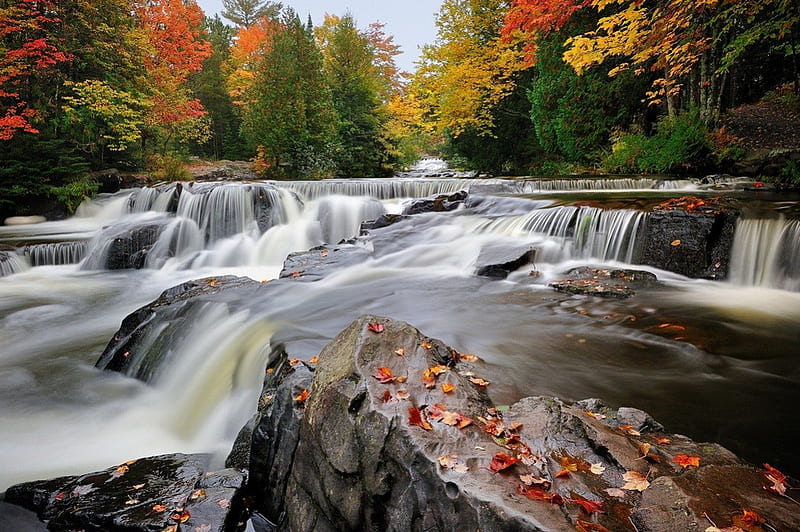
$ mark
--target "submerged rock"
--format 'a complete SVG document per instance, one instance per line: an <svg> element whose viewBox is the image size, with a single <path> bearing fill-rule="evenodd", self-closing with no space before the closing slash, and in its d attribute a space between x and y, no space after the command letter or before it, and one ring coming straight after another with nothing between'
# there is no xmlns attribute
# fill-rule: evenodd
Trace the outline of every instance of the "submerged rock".
<svg viewBox="0 0 800 532"><path fill-rule="evenodd" d="M630 408L612 409L594 399L572 404L550 397L528 397L505 409L492 404L480 379L481 364L406 324L371 315L357 319L322 351L313 378L305 367L288 373L285 360L277 363L284 371L274 370L265 391L267 399L255 429L250 467L256 508L284 530L575 530L706 530L710 520L727 527L744 508L758 512L762 520L779 530L798 529L800 522L792 502L763 489L770 484L765 475L717 444L698 444L685 437L668 433L646 413ZM298 400L303 389L310 391L305 402ZM422 381L427 369L429 384Z"/></svg>
<svg viewBox="0 0 800 532"><path fill-rule="evenodd" d="M7 489L6 502L34 511L51 531L114 531L137 532L162 531L181 522L182 529L221 532L236 529L243 515L242 492L245 477L241 472L233 470L207 472L208 456L173 454L133 460L99 472L20 484Z"/></svg>
<svg viewBox="0 0 800 532"><path fill-rule="evenodd" d="M362 222L359 234L362 235L366 235L369 231L390 226L408 218L408 216L399 214L385 214L373 220Z"/></svg>
<svg viewBox="0 0 800 532"><path fill-rule="evenodd" d="M486 277L497 279L505 279L510 273L515 271L525 265L533 263L536 256L537 250L531 246L516 246L512 247L502 245L492 245L483 247L477 260L476 271L476 275Z"/></svg>
<svg viewBox="0 0 800 532"><path fill-rule="evenodd" d="M606 269L587 267L579 267L568 271L565 278L551 281L548 285L558 291L567 293L624 299L635 295L635 288L642 288L650 286L658 279L655 275L647 271L624 269Z"/></svg>
<svg viewBox="0 0 800 532"><path fill-rule="evenodd" d="M218 296L223 292L243 287L253 287L261 285L252 279L232 276L222 276L190 281L171 288L165 291L155 300L127 316L107 346L96 364L99 369L117 371L144 381L149 381L157 368L165 362L165 358L170 351L169 346L188 333L186 324L206 310L208 305L224 304L224 299Z"/></svg>

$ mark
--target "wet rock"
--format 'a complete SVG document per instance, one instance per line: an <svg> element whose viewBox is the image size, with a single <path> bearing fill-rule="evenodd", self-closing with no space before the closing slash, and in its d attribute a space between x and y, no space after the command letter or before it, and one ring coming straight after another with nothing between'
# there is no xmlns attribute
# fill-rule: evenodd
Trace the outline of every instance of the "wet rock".
<svg viewBox="0 0 800 532"><path fill-rule="evenodd" d="M464 203L468 195L468 191L462 190L449 195L445 194L439 195L435 197L416 200L412 202L404 208L403 215L411 215L429 212L444 212L454 210Z"/></svg>
<svg viewBox="0 0 800 532"><path fill-rule="evenodd" d="M111 168L93 173L91 177L99 184L98 193L116 193L122 188L123 179L118 169Z"/></svg>
<svg viewBox="0 0 800 532"><path fill-rule="evenodd" d="M309 250L290 254L284 262L279 278L287 278L304 282L318 281L335 270L363 263L371 254L368 250L362 247L350 244L341 244L339 245L322 245Z"/></svg>
<svg viewBox="0 0 800 532"><path fill-rule="evenodd" d="M304 366L288 372L282 360L265 388L266 402L254 435L251 485L258 510L284 530L573 530L590 522L610 530L706 530L710 519L724 527L741 508L756 509L764 521L779 530L798 529L800 520L791 501L765 491L766 476L717 444L698 444L683 436L668 433L646 413L631 408L611 409L595 399L572 404L550 397L528 397L505 409L495 407L483 389L468 379L480 376L481 361L465 361L458 352L406 324L373 316L361 316L321 351L313 378ZM433 387L426 387L421 378L424 370L441 365ZM697 457L698 466L679 466L684 457ZM310 390L304 404L295 399L301 389ZM465 419L473 421L461 429L450 424ZM588 513L593 503L600 505L602 513ZM444 382L455 386L449 394L440 387Z"/></svg>
<svg viewBox="0 0 800 532"><path fill-rule="evenodd" d="M105 254L105 261L104 268L110 270L140 269L144 267L147 254L154 244L165 227L165 222L155 224L148 224L125 230L114 236L109 245Z"/></svg>
<svg viewBox="0 0 800 532"><path fill-rule="evenodd" d="M564 278L551 281L548 285L558 291L575 294L624 299L635 295L635 289L652 286L657 279L655 275L649 272L639 270L621 269L606 269L587 267L580 267L569 270Z"/></svg>
<svg viewBox="0 0 800 532"><path fill-rule="evenodd" d="M486 246L482 248L477 260L476 271L476 275L496 279L505 279L509 274L527 264L532 264L538 251L531 246L518 246L510 247L506 245L499 244Z"/></svg>
<svg viewBox="0 0 800 532"><path fill-rule="evenodd" d="M122 531L131 532L160 531L182 521L189 531L199 529L214 532L230 531L241 519L241 491L244 484L244 474L236 471L207 472L208 456L173 454L134 460L99 472L20 484L9 488L6 493L7 502L33 511L54 531Z"/></svg>
<svg viewBox="0 0 800 532"><path fill-rule="evenodd" d="M727 277L731 250L738 214L728 211L710 212L664 211L654 212L649 215L643 239L644 243L640 263L681 274L690 277L722 280Z"/></svg>
<svg viewBox="0 0 800 532"><path fill-rule="evenodd" d="M110 341L96 364L101 369L121 372L144 381L149 381L158 367L164 363L172 345L187 333L186 325L213 305L225 304L224 292L234 292L239 289L251 289L261 284L249 278L230 276L223 276L190 281L171 288L165 291L154 301L128 315Z"/></svg>
<svg viewBox="0 0 800 532"><path fill-rule="evenodd" d="M407 219L407 216L398 214L384 214L374 220L362 222L360 229L360 235L366 235L369 231L386 227L393 225L403 220Z"/></svg>

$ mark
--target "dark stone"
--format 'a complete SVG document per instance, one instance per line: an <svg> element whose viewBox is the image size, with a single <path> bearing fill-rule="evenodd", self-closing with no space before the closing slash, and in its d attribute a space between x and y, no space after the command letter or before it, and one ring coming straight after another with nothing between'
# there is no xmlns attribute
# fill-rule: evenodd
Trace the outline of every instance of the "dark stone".
<svg viewBox="0 0 800 532"><path fill-rule="evenodd" d="M360 229L360 235L366 235L369 231L386 227L393 225L403 220L407 219L407 216L398 214L385 214L374 220L362 222Z"/></svg>
<svg viewBox="0 0 800 532"><path fill-rule="evenodd" d="M279 278L287 278L305 282L317 281L334 271L364 262L372 254L366 248L345 243L337 245L322 245L309 250L290 254L284 262Z"/></svg>
<svg viewBox="0 0 800 532"><path fill-rule="evenodd" d="M12 486L6 493L7 502L29 509L46 522L50 531L118 531L133 532L160 531L177 523L173 513L186 511L191 515L185 525L189 531L198 528L212 532L222 532L239 522L242 516L241 493L245 476L240 472L228 470L207 474L208 456L173 454L134 460L103 471L42 481L36 481Z"/></svg>
<svg viewBox="0 0 800 532"><path fill-rule="evenodd" d="M529 246L518 246L511 248L504 245L490 245L482 248L477 260L476 271L476 275L496 279L505 279L512 272L527 264L530 264L534 262L537 250Z"/></svg>
<svg viewBox="0 0 800 532"><path fill-rule="evenodd" d="M261 285L252 279L232 276L225 276L190 281L171 288L165 291L154 301L127 316L107 346L96 364L101 369L121 372L144 381L149 381L170 351L168 347L188 333L186 325L208 308L208 304L225 304L224 298L218 297L222 292L235 290L244 287L251 288ZM160 329L158 334L149 334L156 328Z"/></svg>
<svg viewBox="0 0 800 532"><path fill-rule="evenodd" d="M624 299L635 295L635 288L643 288L652 286L657 280L656 276L649 272L639 270L619 269L606 269L587 267L580 267L569 270L566 274L565 278L551 281L548 285L558 291L567 293Z"/></svg>
<svg viewBox="0 0 800 532"><path fill-rule="evenodd" d="M254 434L250 484L257 509L280 530L574 530L580 521L597 523L609 530L705 530L711 520L725 527L742 508L757 508L763 519L779 530L799 529L800 519L790 500L767 493L765 476L717 444L698 444L683 436L663 433L663 427L644 412L631 408L612 409L595 399L572 404L550 397L528 397L500 412L483 391L461 374L465 369L480 374L481 362L463 362L457 352L406 324L373 316L360 317L321 351L314 378L302 364L292 370L280 356L267 379L259 422ZM434 404L473 419L473 424L462 429L434 420ZM563 505L527 499L519 474L544 479L539 491L530 490L531 497L559 497ZM420 377L424 370L435 365L447 366L434 388L426 388ZM631 470L639 473L650 482L646 490L622 489ZM490 470L498 451L521 459L498 473ZM573 501L580 497L602 503L605 513L589 515ZM407 382L382 383L372 376L382 367L391 368L393 376L408 376ZM409 410L417 407L430 420L430 430L409 423ZM470 471L460 472L440 464L439 457L452 455ZM699 456L701 466L684 468L672 460L679 455ZM456 385L452 393L446 395L437 385L445 381ZM310 391L304 404L294 399L303 388ZM369 323L383 324L383 333L370 332ZM397 400L400 389L407 391L408 399ZM405 356L394 354L402 346Z"/></svg>
<svg viewBox="0 0 800 532"><path fill-rule="evenodd" d="M454 210L464 203L468 195L468 191L462 190L449 195L445 194L439 195L435 197L416 200L404 208L403 215L411 215L429 212L444 212Z"/></svg>
<svg viewBox="0 0 800 532"><path fill-rule="evenodd" d="M123 179L120 173L117 169L111 168L96 172L92 176L99 186L98 193L116 193L122 188Z"/></svg>
<svg viewBox="0 0 800 532"><path fill-rule="evenodd" d="M644 244L640 263L681 274L693 278L723 279L727 277L731 250L737 217L736 213L727 211L717 212L703 212L666 211L650 213L643 240Z"/></svg>
<svg viewBox="0 0 800 532"><path fill-rule="evenodd" d="M138 226L115 235L108 248L106 254L105 269L112 270L139 269L144 267L147 254L154 244L165 227L163 223Z"/></svg>

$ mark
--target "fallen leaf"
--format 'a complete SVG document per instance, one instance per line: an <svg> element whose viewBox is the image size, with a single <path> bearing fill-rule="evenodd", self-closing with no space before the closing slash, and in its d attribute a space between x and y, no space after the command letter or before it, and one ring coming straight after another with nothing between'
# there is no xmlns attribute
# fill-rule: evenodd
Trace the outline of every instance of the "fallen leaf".
<svg viewBox="0 0 800 532"><path fill-rule="evenodd" d="M409 425L422 427L424 429L428 431L432 430L432 426L422 416L422 414L419 409L411 406L408 410L409 417L408 421Z"/></svg>
<svg viewBox="0 0 800 532"><path fill-rule="evenodd" d="M571 491L569 501L579 505L589 514L596 513L605 513L602 501L596 501L587 499L576 493Z"/></svg>
<svg viewBox="0 0 800 532"><path fill-rule="evenodd" d="M89 484L78 486L72 490L71 495L80 497L96 490L97 488Z"/></svg>
<svg viewBox="0 0 800 532"><path fill-rule="evenodd" d="M519 476L520 481L527 486L531 486L535 485L540 487L545 490L548 490L551 486L551 482L547 479L540 477L535 477L531 474L524 475Z"/></svg>
<svg viewBox="0 0 800 532"><path fill-rule="evenodd" d="M629 425L625 424L627 425L619 425L619 429L626 433L630 435L636 436L640 436L642 434L631 426L633 425Z"/></svg>
<svg viewBox="0 0 800 532"><path fill-rule="evenodd" d="M430 349L432 348L432 344L429 342L425 341L420 344L424 349Z"/></svg>
<svg viewBox="0 0 800 532"><path fill-rule="evenodd" d="M490 470L494 472L499 472L504 470L512 466L520 460L503 452L497 452L494 456L490 464Z"/></svg>
<svg viewBox="0 0 800 532"><path fill-rule="evenodd" d="M642 474L636 471L629 471L623 474L623 479L626 483L621 488L625 490L636 491L643 491L648 488L650 484L645 475Z"/></svg>
<svg viewBox="0 0 800 532"><path fill-rule="evenodd" d="M550 493L536 486L528 488L524 486L518 486L517 493L533 500L541 501L559 505L565 504L562 496L557 493Z"/></svg>
<svg viewBox="0 0 800 532"><path fill-rule="evenodd" d="M446 409L445 404L437 403L428 407L426 412L427 418L433 421L438 421L442 419L446 413Z"/></svg>
<svg viewBox="0 0 800 532"><path fill-rule="evenodd" d="M602 464L603 463L592 463L590 468L590 472L593 474L598 475L602 475L603 473L606 469Z"/></svg>
<svg viewBox="0 0 800 532"><path fill-rule="evenodd" d="M306 400L308 396L308 390L304 389L299 395L295 397L295 401L299 403L304 403Z"/></svg>
<svg viewBox="0 0 800 532"><path fill-rule="evenodd" d="M399 356L404 356L405 354L405 349L402 347L399 348L395 350L395 354Z"/></svg>
<svg viewBox="0 0 800 532"><path fill-rule="evenodd" d="M139 503L139 501L138 499L132 498L128 497L130 498L123 504L130 506L131 506L135 505Z"/></svg>
<svg viewBox="0 0 800 532"><path fill-rule="evenodd" d="M604 490L609 495L616 498L624 498L626 495L624 491L622 489L618 488L608 488Z"/></svg>
<svg viewBox="0 0 800 532"><path fill-rule="evenodd" d="M288 362L291 366L295 366L301 363L300 359L294 358L290 359L289 358Z"/></svg>
<svg viewBox="0 0 800 532"><path fill-rule="evenodd" d="M762 472L772 484L771 486L765 486L764 489L776 495L785 496L787 488L785 475L775 468L766 463L764 465L766 470Z"/></svg>
<svg viewBox="0 0 800 532"><path fill-rule="evenodd" d="M303 272L299 271L295 271L291 272L291 277L294 279L298 278L301 274Z"/></svg>
<svg viewBox="0 0 800 532"><path fill-rule="evenodd" d="M660 437L662 438L658 438L655 440L657 444L662 445L668 445L671 443L671 439L666 437Z"/></svg>
<svg viewBox="0 0 800 532"><path fill-rule="evenodd" d="M274 368L268 368L266 371L267 374L272 374L274 372Z"/></svg>
<svg viewBox="0 0 800 532"><path fill-rule="evenodd" d="M735 525L742 525L749 528L754 527L762 523L762 518L755 512L746 509L742 509L742 515L738 515L734 517L733 521Z"/></svg>
<svg viewBox="0 0 800 532"><path fill-rule="evenodd" d="M479 378L473 377L469 377L470 383L471 382L477 386L481 387L485 387L489 385L490 383L489 381Z"/></svg>
<svg viewBox="0 0 800 532"><path fill-rule="evenodd" d="M442 383L441 386L443 393L451 393L455 388L455 384L449 383Z"/></svg>
<svg viewBox="0 0 800 532"><path fill-rule="evenodd" d="M583 472L591 471L591 465L587 462L579 458L574 457L563 451L563 455L557 458L562 468L555 476L556 478L560 478L568 476L572 472L582 471Z"/></svg>
<svg viewBox="0 0 800 532"><path fill-rule="evenodd" d="M174 520L180 523L184 523L190 519L191 515L188 510L182 509L184 510L179 510L173 513L171 517Z"/></svg>
<svg viewBox="0 0 800 532"><path fill-rule="evenodd" d="M211 279L207 281L207 284L212 287L217 285L218 283L219 282L215 279Z"/></svg>
<svg viewBox="0 0 800 532"><path fill-rule="evenodd" d="M368 324L368 330L374 333L379 334L384 332L385 328L385 326L381 323L377 322L373 322Z"/></svg>
<svg viewBox="0 0 800 532"><path fill-rule="evenodd" d="M136 484L131 487L135 490L138 490L144 487L145 485L145 483L140 483L142 484Z"/></svg>
<svg viewBox="0 0 800 532"><path fill-rule="evenodd" d="M387 367L378 367L376 371L372 376L373 378L377 379L380 383L385 384L389 384L395 382L395 377L394 377L391 369Z"/></svg>
<svg viewBox="0 0 800 532"><path fill-rule="evenodd" d="M391 393L389 390L385 390L383 396L383 402L387 403L391 401L392 401L393 398Z"/></svg>
<svg viewBox="0 0 800 532"><path fill-rule="evenodd" d="M700 463L700 456L692 456L681 454L683 455L676 455L671 461L677 464L684 468L691 466L695 467L699 467Z"/></svg>
<svg viewBox="0 0 800 532"><path fill-rule="evenodd" d="M407 400L410 396L408 390L404 389L400 390L396 390L396 398L399 400Z"/></svg>
<svg viewBox="0 0 800 532"><path fill-rule="evenodd" d="M463 361L473 362L479 360L479 359L480 358L475 355L471 354L463 354L459 353L460 359Z"/></svg>
<svg viewBox="0 0 800 532"><path fill-rule="evenodd" d="M203 489L199 489L195 491L190 495L190 499L193 500L204 498L206 498L207 494L205 490Z"/></svg>
<svg viewBox="0 0 800 532"><path fill-rule="evenodd" d="M309 361L310 364L317 364L319 361L319 357L317 356L313 356Z"/></svg>
<svg viewBox="0 0 800 532"><path fill-rule="evenodd" d="M467 472L469 469L464 463L460 462L457 455L452 454L438 457L437 459L440 465L445 468L461 473Z"/></svg>
<svg viewBox="0 0 800 532"><path fill-rule="evenodd" d="M594 523L581 520L576 520L576 530L579 532L611 532L609 529L597 523Z"/></svg>
<svg viewBox="0 0 800 532"><path fill-rule="evenodd" d="M320 252L320 257L322 258L326 258L329 254L329 250L325 249Z"/></svg>
<svg viewBox="0 0 800 532"><path fill-rule="evenodd" d="M681 245L681 240L677 239L671 242L671 246L676 247Z"/></svg>
<svg viewBox="0 0 800 532"><path fill-rule="evenodd" d="M223 498L218 501L217 504L220 508L225 509L226 509L230 508L231 504L229 499L227 499Z"/></svg>
<svg viewBox="0 0 800 532"><path fill-rule="evenodd" d="M166 510L166 506L159 504L155 504L151 509L151 513L160 513L165 511Z"/></svg>
<svg viewBox="0 0 800 532"><path fill-rule="evenodd" d="M603 414L597 413L589 411L584 411L585 414L590 417L600 420L604 419L607 417Z"/></svg>
<svg viewBox="0 0 800 532"><path fill-rule="evenodd" d="M123 464L119 466L110 474L111 478L118 478L122 476L129 471L129 467L128 466Z"/></svg>

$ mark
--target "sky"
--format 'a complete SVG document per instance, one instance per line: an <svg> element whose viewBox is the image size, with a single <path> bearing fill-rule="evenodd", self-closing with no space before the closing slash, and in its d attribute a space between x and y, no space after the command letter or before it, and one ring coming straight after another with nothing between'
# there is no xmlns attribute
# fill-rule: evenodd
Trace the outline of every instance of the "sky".
<svg viewBox="0 0 800 532"><path fill-rule="evenodd" d="M304 21L309 13L315 25L322 23L324 13L342 15L349 10L359 26L363 28L376 21L385 23L385 32L395 37L395 43L401 46L403 54L396 57L396 61L401 70L414 71L413 63L419 57L419 49L422 45L432 43L435 38L434 16L440 5L440 0L404 0L398 1L372 0L289 0L282 3L293 8ZM197 0L199 5L209 16L222 11L222 0Z"/></svg>

